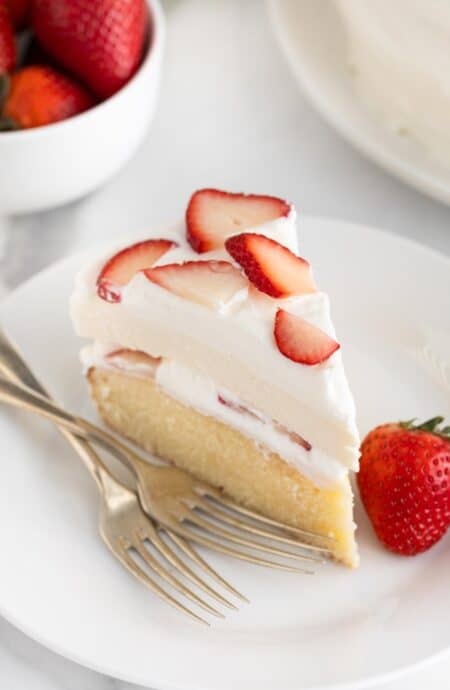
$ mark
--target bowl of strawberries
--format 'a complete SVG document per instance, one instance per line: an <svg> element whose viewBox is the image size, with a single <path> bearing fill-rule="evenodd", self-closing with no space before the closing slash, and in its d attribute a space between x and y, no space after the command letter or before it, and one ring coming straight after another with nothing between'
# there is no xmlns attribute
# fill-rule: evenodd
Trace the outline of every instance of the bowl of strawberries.
<svg viewBox="0 0 450 690"><path fill-rule="evenodd" d="M146 133L155 109L160 80L164 35L164 21L159 0L0 0L0 174L0 214L18 214L56 207L82 197L101 185L122 167L137 149Z"/></svg>

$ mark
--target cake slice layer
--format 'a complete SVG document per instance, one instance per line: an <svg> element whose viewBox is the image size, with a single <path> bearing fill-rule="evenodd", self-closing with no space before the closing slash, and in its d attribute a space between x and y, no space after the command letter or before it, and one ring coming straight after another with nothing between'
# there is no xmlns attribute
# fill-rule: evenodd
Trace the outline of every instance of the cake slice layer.
<svg viewBox="0 0 450 690"><path fill-rule="evenodd" d="M354 568L358 562L352 514L353 498L348 476L337 483L323 487L318 486L278 455L269 451L235 429L190 407L184 405L170 396L150 378L142 378L100 367L92 367L88 373L91 393L105 422L150 452L194 474L201 479L222 490L234 500L269 517L306 530L331 537L327 542L335 558Z"/></svg>

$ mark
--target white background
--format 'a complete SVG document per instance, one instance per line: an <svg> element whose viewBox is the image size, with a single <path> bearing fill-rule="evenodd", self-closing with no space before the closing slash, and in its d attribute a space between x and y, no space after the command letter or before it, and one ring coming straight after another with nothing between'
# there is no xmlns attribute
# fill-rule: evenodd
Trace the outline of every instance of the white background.
<svg viewBox="0 0 450 690"><path fill-rule="evenodd" d="M140 229L172 222L181 215L191 191L202 186L215 186L238 191L274 193L292 200L301 213L335 217L377 226L415 239L450 255L450 210L399 183L358 154L321 120L299 93L273 37L263 1L259 0L172 0L164 3L168 19L168 38L163 85L159 108L147 140L128 167L103 189L83 201L60 210L29 217L0 220L0 288L4 293L54 260L73 251ZM30 640L0 619L0 688L11 690L99 690L132 687L90 672L51 653ZM440 690L447 687L450 659L415 675L382 687L389 690ZM132 112L123 127L133 127Z"/></svg>

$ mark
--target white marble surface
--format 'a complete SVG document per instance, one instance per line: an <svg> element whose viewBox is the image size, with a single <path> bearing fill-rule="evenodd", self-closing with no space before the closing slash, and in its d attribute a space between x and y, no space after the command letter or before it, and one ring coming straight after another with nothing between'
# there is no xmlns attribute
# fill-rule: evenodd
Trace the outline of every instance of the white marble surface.
<svg viewBox="0 0 450 690"><path fill-rule="evenodd" d="M30 217L0 220L0 296L43 267L72 251L122 235L128 231L174 220L181 214L190 191L204 185L251 191L268 191L293 199L304 213L339 217L379 226L415 239L450 255L450 209L430 200L403 185L360 156L323 123L298 92L271 33L264 6L260 0L172 0L165 3L169 23L165 77L158 114L145 144L127 168L104 188L83 201L66 208ZM130 690L132 686L96 674L51 653L0 619L0 687L9 690ZM387 690L440 690L448 686L450 658L406 678L383 686Z"/></svg>

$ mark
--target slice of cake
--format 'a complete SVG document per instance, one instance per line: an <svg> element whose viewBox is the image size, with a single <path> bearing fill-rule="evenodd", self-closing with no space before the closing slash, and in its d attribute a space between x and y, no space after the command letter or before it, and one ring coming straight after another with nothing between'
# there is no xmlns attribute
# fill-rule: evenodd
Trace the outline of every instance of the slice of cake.
<svg viewBox="0 0 450 690"><path fill-rule="evenodd" d="M328 298L314 283L309 263L298 255L295 209L288 203L274 197L234 194L207 189L196 192L188 203L186 223L171 233L107 252L78 274L70 307L77 333L94 341L81 352L93 397L105 422L143 447L225 491L233 499L272 518L330 537L335 557L350 566L358 564L352 512L353 497L348 474L358 466L359 444L353 403L330 316Z"/></svg>

